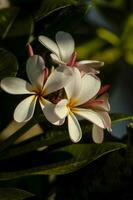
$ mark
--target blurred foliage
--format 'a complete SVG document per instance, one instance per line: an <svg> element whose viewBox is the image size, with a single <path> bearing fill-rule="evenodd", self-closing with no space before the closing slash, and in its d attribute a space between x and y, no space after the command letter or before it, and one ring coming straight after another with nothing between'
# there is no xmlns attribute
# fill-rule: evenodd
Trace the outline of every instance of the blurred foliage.
<svg viewBox="0 0 133 200"><path fill-rule="evenodd" d="M12 53L5 50L1 48L0 51L0 59L1 57L0 62L0 80L5 77L10 76L15 76L17 74L18 66L17 58Z"/></svg>
<svg viewBox="0 0 133 200"><path fill-rule="evenodd" d="M22 200L33 196L35 196L30 193L23 190L22 190L15 188L0 188L0 199L3 200Z"/></svg>
<svg viewBox="0 0 133 200"><path fill-rule="evenodd" d="M86 121L80 122L83 129L83 138L80 144L71 144L66 127L66 126L52 129L50 125L42 116L38 115L39 109L37 108L35 117L31 121L24 125L6 140L1 142L0 149L0 199L3 200L13 199L19 200L23 199L76 200L85 200L98 197L103 199L108 198L107 192L121 192L118 199L124 199L133 198L133 195L131 187L133 178L133 158L132 160L133 147L132 136L133 130L131 125L128 127L126 136L119 140L110 135L105 132L105 143L98 145L92 144L91 137L91 125ZM45 58L50 52L40 45L37 38L39 35L44 34L54 39L55 33L59 30L70 32L74 38L79 60L84 59L94 59L104 61L106 66L101 69L101 75L103 82L112 83L112 88L115 87L115 81L119 76L119 72L122 67L133 66L133 1L129 0L91 0L87 1L77 0L15 0L10 0L11 6L0 10L0 79L6 76L16 76L27 78L25 72L25 65L27 58L26 46L30 41L34 49L35 53L40 54ZM1 91L0 96L1 110L0 115L1 121L0 125L1 135L4 128L6 128L12 119L12 115L15 107L22 97L13 97ZM16 140L37 123L41 125L44 131L40 135L18 144L14 144ZM112 122L115 123L131 119L132 121L133 117L127 114L117 114L111 114ZM50 66L53 65L49 59L46 64ZM71 173L67 175L55 176L57 174L65 174ZM22 177L35 174L37 176ZM100 192L99 197L95 192ZM32 195L31 193L35 193L36 197ZM40 176L44 174L48 176ZM20 190L15 188L21 188Z"/></svg>

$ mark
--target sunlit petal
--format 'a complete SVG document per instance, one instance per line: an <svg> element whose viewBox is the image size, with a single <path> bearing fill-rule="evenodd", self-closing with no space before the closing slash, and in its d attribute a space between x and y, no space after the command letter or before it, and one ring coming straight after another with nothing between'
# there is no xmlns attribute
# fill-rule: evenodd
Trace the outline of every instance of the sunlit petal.
<svg viewBox="0 0 133 200"><path fill-rule="evenodd" d="M55 109L55 113L62 119L66 117L69 111L67 106L68 100L66 99L64 99L60 101L56 104Z"/></svg>
<svg viewBox="0 0 133 200"><path fill-rule="evenodd" d="M104 138L104 133L103 129L96 125L93 125L92 132L92 138L95 143L102 143Z"/></svg>
<svg viewBox="0 0 133 200"><path fill-rule="evenodd" d="M45 84L43 89L45 92L45 94L49 94L58 90L64 87L69 81L72 76L72 72L70 68L63 66L56 68L50 75L47 80Z"/></svg>
<svg viewBox="0 0 133 200"><path fill-rule="evenodd" d="M107 93L104 94L98 98L96 99L99 100L103 100L103 103L99 104L96 105L95 103L95 109L97 109L103 111L108 111L106 112L110 111L110 105L108 101L108 99L109 97Z"/></svg>
<svg viewBox="0 0 133 200"><path fill-rule="evenodd" d="M81 89L81 75L78 69L74 67L75 68L71 68L73 69L73 73L72 77L70 81L65 87L65 89L68 99L72 99L70 98L76 99L77 97L78 95L79 97L79 93Z"/></svg>
<svg viewBox="0 0 133 200"><path fill-rule="evenodd" d="M80 91L79 92L79 97L78 95L79 103L78 101L77 105L80 105L86 102L90 99L92 98L96 95L100 88L101 84L100 80L95 76L94 76L87 74L83 76L82 79L82 86Z"/></svg>
<svg viewBox="0 0 133 200"><path fill-rule="evenodd" d="M59 57L60 57L59 50L59 49L57 45L54 41L49 38L45 36L39 36L39 39L40 43L50 50L52 52L58 56Z"/></svg>
<svg viewBox="0 0 133 200"><path fill-rule="evenodd" d="M105 127L105 129L106 127L108 131L111 132L112 131L111 126L111 120L109 115L108 112L103 111L99 111L97 112L102 119Z"/></svg>
<svg viewBox="0 0 133 200"><path fill-rule="evenodd" d="M82 131L79 123L74 114L71 112L68 116L68 125L69 135L71 140L76 143L80 141L82 136Z"/></svg>
<svg viewBox="0 0 133 200"><path fill-rule="evenodd" d="M58 64L66 65L66 63L65 63L55 54L50 54L51 57L54 62Z"/></svg>
<svg viewBox="0 0 133 200"><path fill-rule="evenodd" d="M79 65L85 65L89 67L96 68L94 69L98 69L104 65L104 62L92 60L83 60L76 63Z"/></svg>
<svg viewBox="0 0 133 200"><path fill-rule="evenodd" d="M73 112L80 116L81 116L86 119L90 121L98 126L102 128L106 128L105 127L104 123L100 115L96 112L90 109L75 108L75 110Z"/></svg>
<svg viewBox="0 0 133 200"><path fill-rule="evenodd" d="M45 67L45 63L42 57L37 55L34 55L28 59L26 67L27 74L29 79L32 84L33 85L37 87L42 87L44 82L44 72L43 74Z"/></svg>
<svg viewBox="0 0 133 200"><path fill-rule="evenodd" d="M41 98L39 102L40 102L40 105L45 116L47 120L51 123L55 125L62 125L64 123L65 119L60 119L55 112L55 104L52 103L43 98Z"/></svg>
<svg viewBox="0 0 133 200"><path fill-rule="evenodd" d="M38 98L34 96L36 95L31 95L33 96L28 97L19 103L14 112L14 120L18 122L24 122L29 121L32 117L34 113L36 103L37 99Z"/></svg>
<svg viewBox="0 0 133 200"><path fill-rule="evenodd" d="M58 31L60 32L57 32L56 37L56 41L59 48L60 53L62 61L67 62L70 60L71 56L74 51L75 46L74 41L71 35L68 33L62 31Z"/></svg>
<svg viewBox="0 0 133 200"><path fill-rule="evenodd" d="M98 74L99 72L99 71L86 65L80 65L76 64L76 66L79 70L81 74L82 78L85 74Z"/></svg>
<svg viewBox="0 0 133 200"><path fill-rule="evenodd" d="M8 77L1 80L1 88L8 93L13 94L34 94L34 92L32 92L32 87L29 83L22 79L14 77Z"/></svg>

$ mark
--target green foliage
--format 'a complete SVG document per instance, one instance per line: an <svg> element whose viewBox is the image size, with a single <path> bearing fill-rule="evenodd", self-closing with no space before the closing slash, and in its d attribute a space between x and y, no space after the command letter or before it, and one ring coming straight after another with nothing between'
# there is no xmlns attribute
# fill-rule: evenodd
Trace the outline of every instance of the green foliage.
<svg viewBox="0 0 133 200"><path fill-rule="evenodd" d="M1 180L11 179L23 176L39 174L60 174L69 173L85 166L106 154L126 147L126 145L121 143L115 143L105 142L102 144L89 144L87 140L87 144L71 144L73 145L68 144L69 138L68 134L67 127L55 129L53 130L51 127L47 126L47 129L44 134L19 145L12 147L9 146L27 130L35 124L36 120L33 119L24 126L2 144L0 148L1 152L0 157L1 166L5 166L7 162L10 162L10 167L13 168L13 171L8 170L5 173L5 167L4 168L4 172L0 173ZM119 121L127 120L128 119L132 119L132 116L127 115L123 114L111 114L112 122L115 123ZM83 130L83 134L85 135L89 134L90 130L91 130L88 121L81 121L81 125ZM41 147L45 147L43 151L38 151ZM67 142L63 148L62 146L62 142ZM15 158L12 163L11 158ZM26 159L28 162L23 161ZM16 165L17 162L20 165ZM32 167L31 163L34 163ZM41 122L43 120L40 118Z"/></svg>
<svg viewBox="0 0 133 200"><path fill-rule="evenodd" d="M28 37L32 34L34 29L34 25L32 17L29 15L30 16L21 17L23 16L18 16L14 22L12 26L8 32L7 37L15 37L24 36L28 36Z"/></svg>
<svg viewBox="0 0 133 200"><path fill-rule="evenodd" d="M50 0L44 0L46 1L42 1L40 7L35 14L35 19L36 21L40 20L45 17L53 13L54 12L59 10L63 8L67 8L69 6L74 5L78 5L80 1L78 0L56 0L58 1Z"/></svg>
<svg viewBox="0 0 133 200"><path fill-rule="evenodd" d="M0 11L0 36L1 38L5 38L7 35L15 20L18 14L19 10L19 8L15 7L10 7L12 8L8 8L1 10Z"/></svg>
<svg viewBox="0 0 133 200"><path fill-rule="evenodd" d="M133 120L133 116L127 114L117 113L113 113L109 116L111 116L112 123L116 123L122 121L129 120Z"/></svg>
<svg viewBox="0 0 133 200"><path fill-rule="evenodd" d="M118 62L124 61L131 66L133 63L133 22L132 7L129 1L121 0L93 0L88 2L89 11L97 10L105 23L99 24L97 16L95 16L97 23L94 24L89 18L84 19L84 15L87 7L86 1L74 0L42 0L38 1L32 0L23 1L11 0L12 6L8 8L0 10L0 79L9 76L16 76L17 71L20 77L28 78L25 75L25 63L27 59L26 50L26 44L31 41L34 48L35 53L40 54L44 53L47 58L47 53L39 44L37 40L38 35L44 33L53 37L58 30L63 30L71 33L75 39L76 49L78 56L78 60L87 59L94 59L104 61L106 67L101 74L108 80L111 80L113 88L115 88L114 76L119 67ZM81 173L82 168L87 169L84 180L84 189L80 184L81 190L88 191L100 191L104 188L110 191L108 187L120 186L125 177L132 176L132 168L133 164L132 153L132 131L119 141L110 135L105 133L105 142L98 144L91 143L91 133L92 125L87 121L80 121L83 132L83 138L79 144L71 144L66 124L60 127L50 126L44 117L40 115L33 119L0 144L0 180L11 180L15 178L20 178L24 176L39 175L57 175ZM28 198L34 195L25 191L14 188L0 188L0 199L5 200L12 199L16 200ZM41 135L37 136L19 144L15 144L16 140L25 134L25 132L38 123L43 124L44 129ZM112 123L116 123L127 120L133 120L133 116L127 114L117 113L110 113ZM9 101L13 107L17 103L17 99L13 100L9 97ZM1 115L5 124L8 123L7 118L3 115L1 110ZM90 199L89 195L82 197L79 195L78 199ZM118 78L121 71L121 67L127 67L127 65L120 64ZM126 178L126 188L128 187L128 182ZM4 93L1 93L1 97L4 98ZM104 76L109 73L109 78ZM78 192L76 187L75 197ZM92 1L93 6L89 7ZM86 185L90 186L86 190ZM112 69L112 76L110 73ZM86 175L88 172L88 178Z"/></svg>
<svg viewBox="0 0 133 200"><path fill-rule="evenodd" d="M125 144L117 143L105 143L100 145L92 144L75 144L69 145L50 151L46 157L45 152L45 150L41 152L34 154L34 156L24 155L24 157L20 157L14 162L10 161L10 168L12 165L12 170L10 171L6 171L5 173L5 166L4 168L4 172L3 169L0 173L0 179L3 180L7 180L16 178L29 175L42 174L48 175L62 174L69 173L81 168L85 166L91 162L106 154L126 147L126 145ZM28 160L25 164L24 160ZM23 167L22 168L21 163L23 163ZM32 162L33 166L30 166ZM15 163L20 163L16 165Z"/></svg>
<svg viewBox="0 0 133 200"><path fill-rule="evenodd" d="M5 77L10 76L15 76L17 74L18 68L18 62L16 57L15 56L15 55L8 51L4 49L0 48L0 80Z"/></svg>
<svg viewBox="0 0 133 200"><path fill-rule="evenodd" d="M23 200L34 196L34 195L26 191L15 188L0 188L0 199L3 200Z"/></svg>

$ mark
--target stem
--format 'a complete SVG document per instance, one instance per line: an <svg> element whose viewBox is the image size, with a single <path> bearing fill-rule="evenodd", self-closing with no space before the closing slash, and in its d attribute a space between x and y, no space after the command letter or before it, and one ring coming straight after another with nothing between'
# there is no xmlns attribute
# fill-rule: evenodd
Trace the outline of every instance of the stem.
<svg viewBox="0 0 133 200"><path fill-rule="evenodd" d="M33 56L34 54L32 47L29 43L27 46L27 49L29 57Z"/></svg>

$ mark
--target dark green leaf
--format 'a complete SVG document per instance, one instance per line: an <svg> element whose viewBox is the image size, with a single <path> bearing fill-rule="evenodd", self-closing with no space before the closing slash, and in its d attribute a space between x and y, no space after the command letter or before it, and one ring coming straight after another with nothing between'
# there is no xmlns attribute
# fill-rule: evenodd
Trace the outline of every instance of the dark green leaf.
<svg viewBox="0 0 133 200"><path fill-rule="evenodd" d="M41 135L31 139L23 143L8 149L3 152L1 152L0 156L0 160L6 159L20 155L30 152L34 151L39 148L46 146L49 146L57 144L64 141L70 141L69 134L68 135L67 125L59 127L55 127L51 126L46 128L45 133L42 133ZM25 130L29 130L28 129L35 123L33 119L33 124L30 121L29 125L25 125L22 129L19 130L2 144L1 143L0 150L1 151L2 151L12 144L17 138L21 135L25 133ZM112 121L112 123L116 123L121 121L128 120L132 119L133 117L126 114L115 113L111 113L113 114L110 114ZM83 135L87 134L91 132L92 124L90 124L87 120L83 120L79 122L82 128Z"/></svg>
<svg viewBox="0 0 133 200"><path fill-rule="evenodd" d="M34 27L34 25L32 17L29 15L30 16L25 15L27 16L18 16L14 22L12 26L8 32L7 37L14 37L25 36L29 36L33 33Z"/></svg>
<svg viewBox="0 0 133 200"><path fill-rule="evenodd" d="M43 0L40 7L36 13L35 16L35 20L37 21L43 18L56 11L69 6L72 5L76 5L81 1L77 0L55 0L57 1L53 0Z"/></svg>
<svg viewBox="0 0 133 200"><path fill-rule="evenodd" d="M26 191L15 188L0 188L0 200L23 200L30 197L34 196L34 195Z"/></svg>
<svg viewBox="0 0 133 200"><path fill-rule="evenodd" d="M0 176L0 180L6 180L25 176L32 175L42 174L49 175L65 174L68 173L75 171L85 166L106 154L126 147L126 145L121 143L113 143L93 144L74 144L59 148L50 152L50 153L46 154L45 151L39 152L33 155L25 155L24 157L20 157L14 161L15 160L10 160L9 159L7 163L0 163L1 169ZM11 164L8 166L9 162Z"/></svg>
<svg viewBox="0 0 133 200"><path fill-rule="evenodd" d="M0 160L9 158L17 156L23 154L33 151L34 151L39 148L46 146L50 146L64 141L70 141L69 135L68 133L67 126L55 127L51 126L52 127L47 127L47 131L46 131L42 134L41 135L16 146L15 146L10 149L10 148L0 154ZM90 132L91 128L91 126L87 120L84 120L81 122L80 123L82 127L83 134L88 133ZM16 133L3 143L3 146L6 145L7 141L11 142L11 139L15 139L15 134L17 138L19 136L18 131L17 134ZM19 130L20 134L23 130L24 128L23 126L22 130ZM6 147L8 147L7 145ZM1 146L0 148L1 150ZM26 126L25 127L26 129Z"/></svg>
<svg viewBox="0 0 133 200"><path fill-rule="evenodd" d="M9 8L8 8L0 10L0 36L1 38L5 38L7 35L9 31L12 26L12 23L13 25L15 19L18 14L19 10L17 7L11 7Z"/></svg>
<svg viewBox="0 0 133 200"><path fill-rule="evenodd" d="M0 80L5 77L10 76L15 76L17 72L18 68L18 65L16 57L12 53L7 51L7 50L1 48L0 51Z"/></svg>

